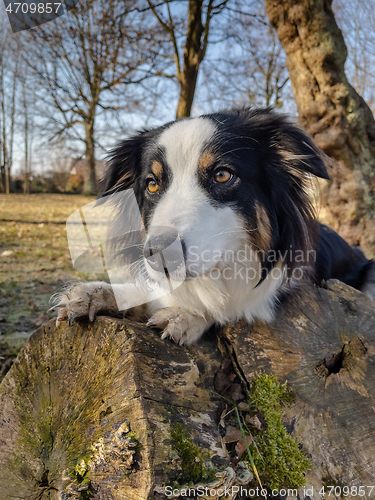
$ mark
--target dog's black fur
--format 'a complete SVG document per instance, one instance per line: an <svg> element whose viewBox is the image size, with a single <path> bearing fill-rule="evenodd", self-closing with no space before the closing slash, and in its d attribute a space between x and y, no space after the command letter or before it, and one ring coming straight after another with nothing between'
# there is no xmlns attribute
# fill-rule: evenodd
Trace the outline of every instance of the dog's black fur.
<svg viewBox="0 0 375 500"><path fill-rule="evenodd" d="M349 246L347 242L334 231L325 225L320 225L319 236L316 247L317 248L314 278L315 283L320 286L322 282L332 278L337 279L357 289L370 292L366 288L367 284L371 290L375 290L375 264L373 260L368 260L359 248ZM375 301L375 297L370 295L370 297Z"/></svg>
<svg viewBox="0 0 375 500"><path fill-rule="evenodd" d="M329 179L320 151L310 137L283 116L268 109L243 109L211 114L202 116L214 121L219 131L211 148L219 155L225 155L225 164L241 177L243 183L222 190L220 186L212 188L208 174L201 175L200 182L210 195L213 203L228 204L235 202L236 206L247 221L254 221L254 203L250 200L258 200L267 212L272 228L272 240L271 249L286 255L288 261L288 250L302 249L306 252L311 248L316 249L316 261L312 279L318 285L331 278L336 278L360 290L371 288L370 296L375 300L375 263L366 258L360 249L351 247L336 233L326 226L316 223L312 208L304 190L307 173L323 178ZM174 121L156 129L145 130L123 142L111 152L102 187L101 197L130 187L134 189L140 209L143 213L146 227L154 205L162 193L150 200L144 194L145 180L149 171L148 167L153 160L160 161L164 165L162 182L165 191L169 184L169 170L163 149L156 146L158 138ZM264 267L270 269L274 263L264 261ZM295 262L289 260L288 269L293 269Z"/></svg>

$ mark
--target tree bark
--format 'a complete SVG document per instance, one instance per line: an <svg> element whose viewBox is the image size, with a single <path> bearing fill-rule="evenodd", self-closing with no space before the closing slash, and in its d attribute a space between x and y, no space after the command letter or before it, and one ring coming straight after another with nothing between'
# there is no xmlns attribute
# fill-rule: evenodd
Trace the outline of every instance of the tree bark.
<svg viewBox="0 0 375 500"><path fill-rule="evenodd" d="M342 34L336 23L331 6L332 0L266 0L266 10L270 21L277 30L279 38L287 56L287 65L299 113L300 122L326 154L335 160L330 167L331 182L323 191L323 204L328 209L324 220L352 244L359 244L371 254L375 253L375 121L369 108L347 80L344 69L347 51Z"/></svg>
<svg viewBox="0 0 375 500"><path fill-rule="evenodd" d="M11 124L10 127L10 143L9 150L8 161L6 165L5 178L5 186L6 194L10 194L11 180L11 171L13 163L13 158L14 136L15 121L16 101L16 92L18 84L18 80L19 76L18 74L19 66L19 62L17 57L13 78L13 85L11 102L10 119Z"/></svg>
<svg viewBox="0 0 375 500"><path fill-rule="evenodd" d="M8 157L7 150L7 131L6 127L7 123L7 116L5 108L5 96L4 73L4 59L2 55L0 58L0 94L1 108L0 131L2 132L0 142L1 151L0 158L0 163L1 169L0 173L1 177L1 186L3 191L6 192L6 177Z"/></svg>
<svg viewBox="0 0 375 500"><path fill-rule="evenodd" d="M221 384L231 388L230 400L245 401L243 394L251 389L252 376L262 371L275 374L280 382L287 380L295 395L295 402L285 408L284 424L312 460L313 468L306 473L306 487L299 489L299 500L322 498L321 487L326 488L325 498L339 499L341 494L329 495L327 487L365 486L366 498L374 499L375 472L373 465L373 452L375 444L375 317L373 303L359 292L336 281L329 281L326 289L310 288L286 300L281 306L275 322L271 326L258 322L250 326L242 322L225 328L218 336L206 334L197 346L186 348L161 340L158 333L140 324L104 317L97 318L93 324L83 320L70 327L64 322L58 327L51 321L34 333L0 386L0 499L26 498L30 500L87 498L121 500L164 499L163 486L178 473L184 474L181 459L173 445L173 427L179 422L199 448L209 452L213 466L218 472L216 485L247 485L253 477L242 463L235 465L223 446L221 421L231 408L224 408L223 399L212 393ZM227 371L229 359L233 373Z"/></svg>
<svg viewBox="0 0 375 500"><path fill-rule="evenodd" d="M23 93L24 103L24 160L25 164L24 183L24 194L30 194L30 172L29 165L30 167L29 152L29 124L28 107L25 92L25 88L23 89L24 95Z"/></svg>
<svg viewBox="0 0 375 500"><path fill-rule="evenodd" d="M85 161L84 182L83 192L87 195L96 195L96 181L95 158L95 153L94 130L94 119L93 119L85 123L86 133L85 141L86 145Z"/></svg>

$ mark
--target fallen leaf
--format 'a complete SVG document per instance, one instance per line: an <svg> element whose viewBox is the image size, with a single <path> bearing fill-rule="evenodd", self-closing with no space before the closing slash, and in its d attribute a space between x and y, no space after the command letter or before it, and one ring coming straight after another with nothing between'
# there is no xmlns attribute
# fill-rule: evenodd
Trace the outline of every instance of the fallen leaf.
<svg viewBox="0 0 375 500"><path fill-rule="evenodd" d="M216 374L214 384L215 385L215 389L218 393L222 393L227 387L229 385L229 381L227 376L224 372L220 372L220 371Z"/></svg>
<svg viewBox="0 0 375 500"><path fill-rule="evenodd" d="M246 415L245 421L249 423L255 427L259 430L262 430L262 424L258 417L255 415L252 417L251 417L248 415Z"/></svg>
<svg viewBox="0 0 375 500"><path fill-rule="evenodd" d="M241 384L237 383L232 383L229 389L229 399L231 399L233 401L237 401L245 399L245 397L242 390Z"/></svg>
<svg viewBox="0 0 375 500"><path fill-rule="evenodd" d="M243 438L241 438L237 443L235 447L235 451L238 458L239 459L240 459L247 448L245 442ZM249 446L252 442L252 437L249 435L247 435L246 438L247 443Z"/></svg>
<svg viewBox="0 0 375 500"><path fill-rule="evenodd" d="M228 426L226 430L226 433L224 437L223 438L223 442L225 443L229 443L237 441L242 438L242 434L240 430L235 427L231 426Z"/></svg>
<svg viewBox="0 0 375 500"><path fill-rule="evenodd" d="M237 406L240 411L248 411L250 410L250 406L246 403L242 402L240 402Z"/></svg>
<svg viewBox="0 0 375 500"><path fill-rule="evenodd" d="M225 428L225 418L227 414L227 406L225 406L225 408L221 414L220 417L219 425L224 428Z"/></svg>

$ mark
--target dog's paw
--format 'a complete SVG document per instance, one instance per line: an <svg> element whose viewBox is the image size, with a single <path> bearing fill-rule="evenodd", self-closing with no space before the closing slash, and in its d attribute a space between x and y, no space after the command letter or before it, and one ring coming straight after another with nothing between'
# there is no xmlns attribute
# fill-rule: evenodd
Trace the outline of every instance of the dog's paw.
<svg viewBox="0 0 375 500"><path fill-rule="evenodd" d="M195 316L180 308L164 308L156 311L147 322L147 326L153 326L164 330L161 337L163 340L169 338L171 339L180 345L190 345L196 342L200 338L203 333L212 323L208 323L203 317Z"/></svg>
<svg viewBox="0 0 375 500"><path fill-rule="evenodd" d="M57 310L57 314L56 325L58 326L61 320L68 320L71 326L75 319L81 317L88 316L92 322L99 311L117 312L118 310L115 298L111 286L104 282L92 282L90 283L81 283L69 284L60 292L54 295L51 300L54 304L49 311Z"/></svg>

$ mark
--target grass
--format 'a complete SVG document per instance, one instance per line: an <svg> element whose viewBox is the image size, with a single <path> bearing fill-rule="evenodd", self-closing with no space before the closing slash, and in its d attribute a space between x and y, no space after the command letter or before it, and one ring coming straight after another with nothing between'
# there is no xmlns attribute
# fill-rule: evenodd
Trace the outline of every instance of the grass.
<svg viewBox="0 0 375 500"><path fill-rule="evenodd" d="M0 195L0 348L0 378L8 368L19 349L34 330L54 315L47 312L49 300L52 294L58 290L66 281L98 277L77 272L72 266L66 234L65 222L69 215L78 208L92 201L94 199L79 195L44 194L28 195Z"/></svg>

